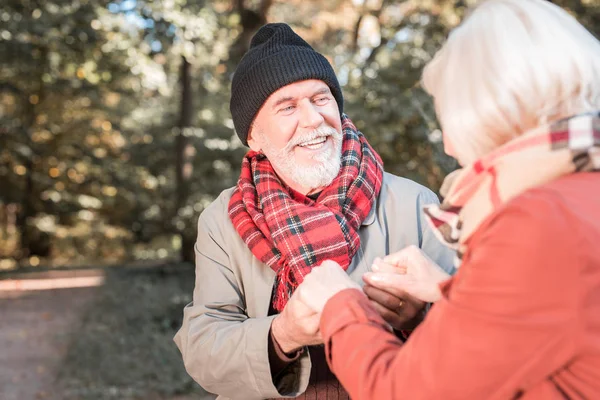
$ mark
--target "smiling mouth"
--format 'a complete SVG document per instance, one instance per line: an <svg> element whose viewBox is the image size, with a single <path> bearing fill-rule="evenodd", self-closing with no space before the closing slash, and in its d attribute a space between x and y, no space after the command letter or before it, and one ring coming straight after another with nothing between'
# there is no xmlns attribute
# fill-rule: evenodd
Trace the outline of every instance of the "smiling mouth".
<svg viewBox="0 0 600 400"><path fill-rule="evenodd" d="M308 141L298 144L299 147L307 148L308 149L315 150L320 148L324 145L327 140L328 136L322 136L309 141Z"/></svg>

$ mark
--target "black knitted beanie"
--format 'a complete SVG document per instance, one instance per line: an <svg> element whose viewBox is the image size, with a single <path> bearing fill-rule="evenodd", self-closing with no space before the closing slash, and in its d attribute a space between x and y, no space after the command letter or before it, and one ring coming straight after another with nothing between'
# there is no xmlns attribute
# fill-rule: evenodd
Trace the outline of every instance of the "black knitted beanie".
<svg viewBox="0 0 600 400"><path fill-rule="evenodd" d="M270 23L261 27L252 39L249 49L240 62L233 76L231 91L230 109L236 132L243 144L247 146L247 139L250 126L259 110L270 95L279 89L287 85L301 80L316 79L321 80L328 85L339 107L340 115L343 111L343 96L336 76L332 67L325 57L316 51L286 24L282 23Z"/></svg>

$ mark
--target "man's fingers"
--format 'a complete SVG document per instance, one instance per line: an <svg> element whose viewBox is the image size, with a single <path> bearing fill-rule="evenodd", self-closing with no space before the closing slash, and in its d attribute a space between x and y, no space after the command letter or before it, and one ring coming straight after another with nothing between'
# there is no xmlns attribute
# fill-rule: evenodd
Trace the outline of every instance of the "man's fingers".
<svg viewBox="0 0 600 400"><path fill-rule="evenodd" d="M412 303L408 302L398 311L391 310L383 306L375 301L371 300L371 303L376 310L388 324L390 324L395 330L400 330L405 328L407 323L414 319L420 310L421 309L416 307Z"/></svg>
<svg viewBox="0 0 600 400"><path fill-rule="evenodd" d="M288 305L291 303L293 307L294 314L298 317L307 317L317 313L320 306L318 297L311 294L312 290L302 285L297 288L288 303Z"/></svg>
<svg viewBox="0 0 600 400"><path fill-rule="evenodd" d="M397 296L393 295L386 291L380 289L374 286L366 284L363 288L364 293L372 300L376 301L383 306L391 310L398 310L404 305L405 301Z"/></svg>
<svg viewBox="0 0 600 400"><path fill-rule="evenodd" d="M309 333L310 333L314 335L320 335L320 314L316 314L306 319L304 324L308 334Z"/></svg>
<svg viewBox="0 0 600 400"><path fill-rule="evenodd" d="M402 319L393 311L388 309L375 301L371 300L371 303L381 317L389 324L395 329L402 324Z"/></svg>
<svg viewBox="0 0 600 400"><path fill-rule="evenodd" d="M382 305L391 310L396 311L400 314L407 310L413 310L419 311L424 306L424 302L408 294L403 292L399 297L374 287L368 284L366 284L363 289L365 293L370 299L378 302ZM412 311L408 313L412 315Z"/></svg>

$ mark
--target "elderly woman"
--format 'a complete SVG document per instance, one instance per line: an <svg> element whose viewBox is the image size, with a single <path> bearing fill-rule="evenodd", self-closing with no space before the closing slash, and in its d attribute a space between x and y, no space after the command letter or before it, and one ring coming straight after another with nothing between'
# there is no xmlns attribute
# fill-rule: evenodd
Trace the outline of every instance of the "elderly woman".
<svg viewBox="0 0 600 400"><path fill-rule="evenodd" d="M600 399L600 172L600 43L565 11L543 0L489 0L479 5L449 39L424 72L424 85L433 97L444 134L445 150L465 167L453 176L441 208L429 207L425 211L443 242L457 250L458 273L451 279L414 247L378 260L364 279L368 284L410 294L434 304L425 319L404 344L394 336L363 293L335 263L329 261L310 273L294 295L319 319L329 364L353 399L557 399Z"/></svg>

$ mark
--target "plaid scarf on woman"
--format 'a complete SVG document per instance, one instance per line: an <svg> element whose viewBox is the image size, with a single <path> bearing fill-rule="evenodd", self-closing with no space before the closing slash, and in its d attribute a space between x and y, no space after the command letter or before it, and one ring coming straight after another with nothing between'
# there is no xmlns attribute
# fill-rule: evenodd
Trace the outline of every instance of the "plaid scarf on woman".
<svg viewBox="0 0 600 400"><path fill-rule="evenodd" d="M341 170L332 183L321 192L315 201L296 192L280 181L271 164L264 155L251 151L244 157L240 178L229 203L229 215L235 228L248 247L257 258L276 272L273 306L278 312L282 310L293 292L313 266L317 266L326 260L334 260L346 270L360 245L359 228L375 203L381 188L383 172L382 162L378 154L370 147L362 133L358 132L349 118L345 114L342 118L343 140Z"/></svg>
<svg viewBox="0 0 600 400"><path fill-rule="evenodd" d="M565 175L579 172L600 171L600 113L597 112L573 116L559 121L549 126L543 126L528 132L509 142L465 168L449 175L444 185L449 188L442 206L425 205L425 213L438 238L448 246L457 250L458 257L455 264L458 268L462 255L467 249L467 241L485 219L508 201L529 189L546 183Z"/></svg>

